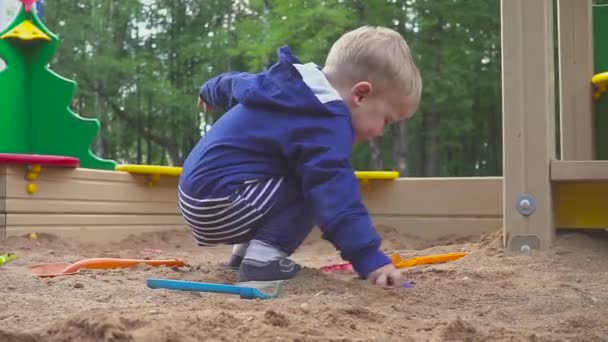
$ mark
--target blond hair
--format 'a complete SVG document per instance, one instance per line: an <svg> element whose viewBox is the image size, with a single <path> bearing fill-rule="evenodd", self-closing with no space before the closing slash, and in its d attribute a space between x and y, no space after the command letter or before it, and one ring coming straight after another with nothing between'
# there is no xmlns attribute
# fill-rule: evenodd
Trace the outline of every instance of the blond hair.
<svg viewBox="0 0 608 342"><path fill-rule="evenodd" d="M399 91L398 96L405 96L404 100L411 106L411 113L416 110L420 101L422 89L422 81L419 70L415 64L408 45L404 38L397 31L384 27L363 26L343 34L333 45L325 61L325 70L344 82L371 81L375 87L380 86L382 90Z"/></svg>

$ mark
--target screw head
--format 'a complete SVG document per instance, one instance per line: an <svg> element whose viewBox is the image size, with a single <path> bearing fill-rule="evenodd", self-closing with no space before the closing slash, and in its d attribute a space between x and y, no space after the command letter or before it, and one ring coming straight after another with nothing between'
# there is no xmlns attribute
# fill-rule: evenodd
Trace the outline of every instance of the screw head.
<svg viewBox="0 0 608 342"><path fill-rule="evenodd" d="M516 204L516 208L519 213L524 216L530 216L536 209L536 201L534 197L530 194L526 193L522 194L521 194L517 200Z"/></svg>

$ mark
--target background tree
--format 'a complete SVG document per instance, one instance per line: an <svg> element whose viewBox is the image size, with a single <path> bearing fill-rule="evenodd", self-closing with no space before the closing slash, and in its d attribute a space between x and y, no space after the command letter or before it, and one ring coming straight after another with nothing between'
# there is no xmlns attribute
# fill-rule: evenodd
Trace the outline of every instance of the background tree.
<svg viewBox="0 0 608 342"><path fill-rule="evenodd" d="M357 169L395 169L408 176L471 176L500 175L501 169L500 0L329 0L140 0L136 1L100 0L47 0L44 21L63 41L51 65L57 72L77 81L80 87L73 105L75 113L101 119L103 130L94 147L98 155L121 162L180 165L191 148L221 114L202 115L196 107L196 98L200 85L213 76L229 70L260 71L276 61L276 48L289 44L301 60L322 65L332 42L345 31L363 25L382 25L396 29L408 40L425 81L421 108L410 121L389 127L382 138L355 148L352 161Z"/></svg>

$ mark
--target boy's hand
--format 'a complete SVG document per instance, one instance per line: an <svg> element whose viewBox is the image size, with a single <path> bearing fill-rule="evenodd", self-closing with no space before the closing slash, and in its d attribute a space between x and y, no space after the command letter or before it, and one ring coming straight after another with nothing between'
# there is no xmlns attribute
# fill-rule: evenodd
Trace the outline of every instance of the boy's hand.
<svg viewBox="0 0 608 342"><path fill-rule="evenodd" d="M208 112L212 111L212 107L209 105L204 101L203 101L199 95L197 104L199 108L202 108L204 112L208 113Z"/></svg>
<svg viewBox="0 0 608 342"><path fill-rule="evenodd" d="M369 274L368 279L372 284L385 287L394 287L399 288L403 286L405 282L401 273L400 270L396 269L392 264L389 264L377 269Z"/></svg>

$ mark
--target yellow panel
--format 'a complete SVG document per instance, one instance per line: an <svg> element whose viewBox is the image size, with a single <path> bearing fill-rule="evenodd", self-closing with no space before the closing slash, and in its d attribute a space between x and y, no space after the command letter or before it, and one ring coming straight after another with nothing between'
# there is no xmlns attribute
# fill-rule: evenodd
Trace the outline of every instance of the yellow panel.
<svg viewBox="0 0 608 342"><path fill-rule="evenodd" d="M557 183L554 187L555 223L556 228L560 229L604 229L608 228L608 183L590 182L582 182L578 183Z"/></svg>
<svg viewBox="0 0 608 342"><path fill-rule="evenodd" d="M597 74L592 77L592 83L595 85L608 84L608 72L604 72L604 73Z"/></svg>
<svg viewBox="0 0 608 342"><path fill-rule="evenodd" d="M50 37L43 32L38 28L29 20L25 20L17 26L0 37L0 39L14 38L22 40L32 40L41 39L51 41Z"/></svg>
<svg viewBox="0 0 608 342"><path fill-rule="evenodd" d="M592 77L592 82L595 86L596 88L594 93L594 97L597 101L601 96L604 93L608 90L608 72L604 72L604 73L597 74Z"/></svg>
<svg viewBox="0 0 608 342"><path fill-rule="evenodd" d="M120 171L137 174L161 175L174 176L180 176L182 169L181 167L161 166L157 165L139 165L125 164L123 165L118 165L115 169L116 171Z"/></svg>
<svg viewBox="0 0 608 342"><path fill-rule="evenodd" d="M358 179L365 180L393 180L398 178L400 174L396 171L355 171L355 174Z"/></svg>
<svg viewBox="0 0 608 342"><path fill-rule="evenodd" d="M179 176L182 171L182 167L177 167L153 165L143 165L126 164L122 165L118 165L115 169L117 171L121 171L130 173L141 174L160 175ZM399 173L396 171L356 171L355 173L358 179L365 180L393 180L399 178Z"/></svg>

